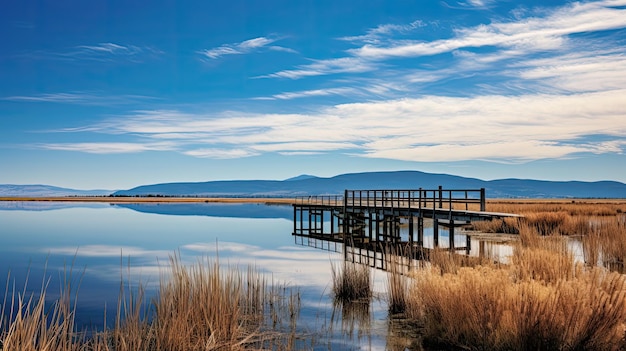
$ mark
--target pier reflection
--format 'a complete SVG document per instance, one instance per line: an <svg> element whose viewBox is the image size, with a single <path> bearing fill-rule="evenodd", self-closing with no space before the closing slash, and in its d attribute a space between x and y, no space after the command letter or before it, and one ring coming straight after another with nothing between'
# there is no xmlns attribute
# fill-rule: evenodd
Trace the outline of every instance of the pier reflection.
<svg viewBox="0 0 626 351"><path fill-rule="evenodd" d="M393 223L388 225L392 230L385 229L386 235L369 235L376 232L376 228L370 229L368 225L358 221L353 222L346 234L340 220L327 215L328 221L320 222L323 216L319 214L310 214L305 212L294 217L296 229L293 234L295 244L343 254L346 261L368 265L373 268L385 271L399 264L405 271L420 267L429 260L433 252L450 251L464 257L468 263L488 260L494 262L507 263L514 250L508 242L511 238L500 238L463 230L469 223L457 223L452 227L440 224L436 226L433 220L425 218L413 218L414 223L408 223L411 219L396 217ZM418 230L410 230L411 226L415 226Z"/></svg>

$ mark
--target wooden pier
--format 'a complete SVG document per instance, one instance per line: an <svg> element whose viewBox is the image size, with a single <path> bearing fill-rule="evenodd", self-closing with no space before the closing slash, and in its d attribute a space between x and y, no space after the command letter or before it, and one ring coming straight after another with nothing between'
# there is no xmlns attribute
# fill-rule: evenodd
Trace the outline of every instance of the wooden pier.
<svg viewBox="0 0 626 351"><path fill-rule="evenodd" d="M440 185L439 189L395 190L347 190L341 195L299 197L294 204L294 221L293 236L306 238L308 244L326 242L330 248L331 243L343 243L346 252L348 247L364 249L393 245L419 249L424 248L424 221L432 221L434 247L439 247L440 228L448 231L449 242L447 246L450 250L470 250L469 238L463 247L455 243L455 229L475 221L491 220L519 216L514 214L487 212L485 204L485 189L443 189Z"/></svg>

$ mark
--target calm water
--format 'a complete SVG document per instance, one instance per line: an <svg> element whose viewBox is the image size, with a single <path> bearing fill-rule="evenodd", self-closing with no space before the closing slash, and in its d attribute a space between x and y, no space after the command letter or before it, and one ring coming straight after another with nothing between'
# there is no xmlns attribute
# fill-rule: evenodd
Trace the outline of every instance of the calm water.
<svg viewBox="0 0 626 351"><path fill-rule="evenodd" d="M383 271L374 271L376 297L370 312L371 319L361 327L334 315L329 295L331 287L331 265L342 260L341 244L321 245L325 250L307 246L309 243L293 236L293 211L291 206L252 204L155 204L127 205L26 202L0 202L0 274L10 275L8 280L21 291L28 275L28 288L38 292L45 276L51 280L47 296L52 299L58 296L58 284L72 267L74 286L79 286L77 320L80 325L103 328L105 314L111 318L115 315L121 281L141 282L147 286L149 294L158 285L160 269L174 253L179 253L183 261L191 263L206 257L215 258L219 252L219 262L242 267L252 264L264 272L271 273L274 280L299 287L302 297L301 319L298 325L304 331L313 331L331 327L334 331L318 342L324 349L332 345L332 349L387 349L402 346L388 340L389 330L384 295L386 277ZM465 245L465 235L456 235L455 246ZM432 239L432 228L427 228L425 238L426 246ZM474 255L479 248L479 244L471 244ZM445 244L447 240L444 232L439 241ZM497 246L489 246L489 250L499 250Z"/></svg>

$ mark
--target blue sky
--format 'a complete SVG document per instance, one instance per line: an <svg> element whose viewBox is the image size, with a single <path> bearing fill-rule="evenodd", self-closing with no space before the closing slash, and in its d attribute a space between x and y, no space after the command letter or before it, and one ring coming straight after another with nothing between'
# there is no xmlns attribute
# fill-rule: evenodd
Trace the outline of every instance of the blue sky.
<svg viewBox="0 0 626 351"><path fill-rule="evenodd" d="M47 184L84 189L121 189L149 183L233 179L283 179L306 173L325 177L350 172L409 169L489 179L516 177L555 180L626 180L626 0L584 1L507 1L485 0L405 1L241 1L54 1L11 0L0 3L0 184Z"/></svg>

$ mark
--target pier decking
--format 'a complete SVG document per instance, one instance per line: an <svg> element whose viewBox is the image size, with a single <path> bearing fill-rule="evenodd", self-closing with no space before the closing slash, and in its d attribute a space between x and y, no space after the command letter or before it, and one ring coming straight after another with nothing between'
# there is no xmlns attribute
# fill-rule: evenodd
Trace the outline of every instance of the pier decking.
<svg viewBox="0 0 626 351"><path fill-rule="evenodd" d="M434 246L438 248L440 227L447 229L449 240L448 249L453 250L469 250L469 239L464 247L455 243L455 228L466 225L473 221L493 220L508 217L520 217L514 214L486 212L485 189L439 189L395 190L345 190L343 195L299 197L293 206L294 212L294 222L293 235L297 237L305 237L316 241L320 240L335 243L349 243L352 247L356 243L359 247L385 246L396 244L419 248L424 245L424 220L432 221Z"/></svg>

